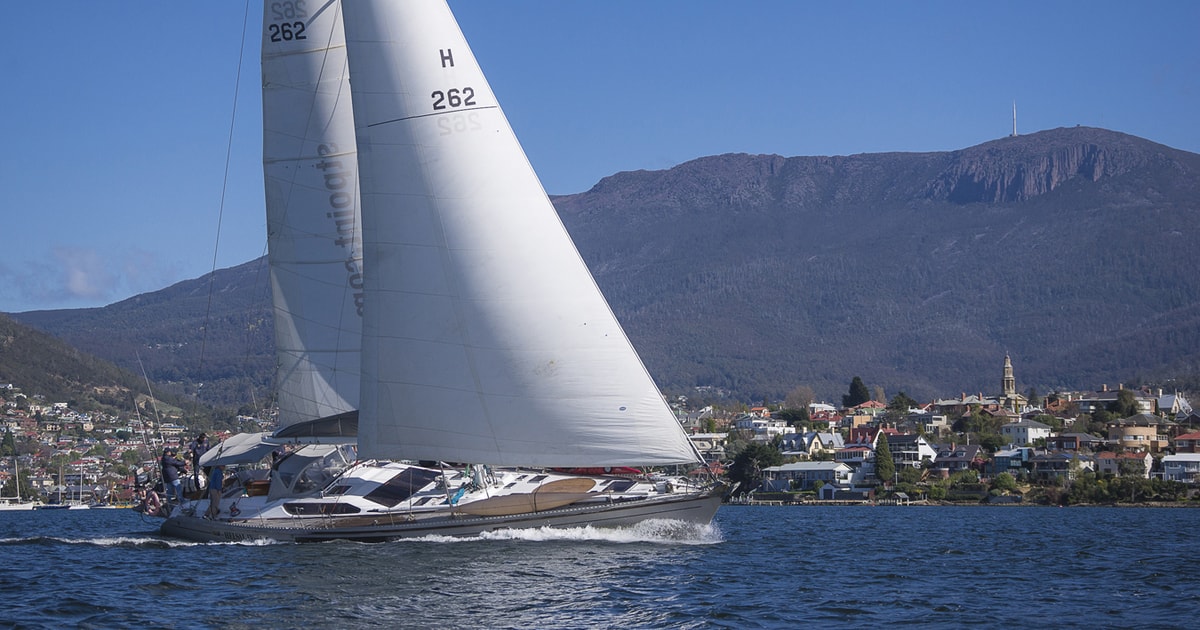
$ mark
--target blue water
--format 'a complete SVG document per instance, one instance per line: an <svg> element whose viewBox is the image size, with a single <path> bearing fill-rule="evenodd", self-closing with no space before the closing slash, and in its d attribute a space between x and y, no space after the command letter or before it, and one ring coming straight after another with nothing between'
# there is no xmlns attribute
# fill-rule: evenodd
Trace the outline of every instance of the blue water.
<svg viewBox="0 0 1200 630"><path fill-rule="evenodd" d="M507 628L719 628L860 627L899 624L927 627L1198 627L1200 574L1191 558L1200 510L1155 508L909 507L725 507L707 529L655 523L627 531L543 531L465 540L435 539L379 544L194 544L157 537L157 523L127 510L0 513L0 626L120 628L170 627Z"/></svg>

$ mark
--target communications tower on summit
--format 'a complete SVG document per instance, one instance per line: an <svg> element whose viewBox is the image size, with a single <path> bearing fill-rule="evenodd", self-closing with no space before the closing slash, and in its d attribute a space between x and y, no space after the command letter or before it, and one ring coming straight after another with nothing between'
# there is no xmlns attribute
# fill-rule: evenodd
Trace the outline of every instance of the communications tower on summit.
<svg viewBox="0 0 1200 630"><path fill-rule="evenodd" d="M1012 132L1011 137L1018 137L1017 126L1017 109L1016 104L1014 99L1012 109Z"/></svg>

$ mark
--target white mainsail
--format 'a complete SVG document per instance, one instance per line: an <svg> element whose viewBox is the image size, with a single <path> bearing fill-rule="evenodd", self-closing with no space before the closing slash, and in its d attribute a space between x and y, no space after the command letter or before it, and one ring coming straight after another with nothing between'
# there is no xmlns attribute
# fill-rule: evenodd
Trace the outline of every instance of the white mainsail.
<svg viewBox="0 0 1200 630"><path fill-rule="evenodd" d="M447 5L441 0L412 0L403 2L354 1L343 6L359 156L367 294L364 314L362 391L359 439L360 456L489 463L504 466L585 466L656 465L697 461L695 452L606 304L527 160Z"/></svg>
<svg viewBox="0 0 1200 630"><path fill-rule="evenodd" d="M262 54L264 147L264 166L268 235L268 249L274 302L279 424L286 425L354 410L358 407L361 336L362 276L356 151L340 1L324 2L265 2Z"/></svg>

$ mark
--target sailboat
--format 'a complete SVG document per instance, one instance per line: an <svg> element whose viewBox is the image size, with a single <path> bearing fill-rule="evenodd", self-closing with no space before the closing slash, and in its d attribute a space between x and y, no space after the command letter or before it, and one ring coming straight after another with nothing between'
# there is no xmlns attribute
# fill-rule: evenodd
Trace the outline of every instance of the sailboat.
<svg viewBox="0 0 1200 630"><path fill-rule="evenodd" d="M19 463L14 455L13 459L14 469L14 486L16 490L14 497L0 497L0 511L33 510L38 503L32 500L23 500L20 493Z"/></svg>
<svg viewBox="0 0 1200 630"><path fill-rule="evenodd" d="M61 462L60 463L58 491L57 503L36 504L35 509L42 510L79 510L90 509L91 505L82 501L84 480L83 463L81 459L80 464L80 478L78 488L79 494L79 498L70 498L64 499L62 490L66 489L66 483Z"/></svg>
<svg viewBox="0 0 1200 630"><path fill-rule="evenodd" d="M208 498L177 507L163 523L162 533L198 540L272 539L298 542L337 539L373 541L432 535L466 536L506 528L624 526L654 518L708 524L721 504L723 486L691 475L644 474L643 469L696 467L704 461L679 425L604 299L546 195L444 0L266 3L263 39L264 170L266 181L269 251L275 308L281 429L272 434L237 435L209 450L200 464L231 466L259 460L290 440L292 450L275 461L270 471L239 471L212 509Z"/></svg>

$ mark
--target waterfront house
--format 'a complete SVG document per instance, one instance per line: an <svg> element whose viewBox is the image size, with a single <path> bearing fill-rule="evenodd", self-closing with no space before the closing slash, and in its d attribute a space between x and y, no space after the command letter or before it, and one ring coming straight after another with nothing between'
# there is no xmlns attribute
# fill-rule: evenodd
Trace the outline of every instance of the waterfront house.
<svg viewBox="0 0 1200 630"><path fill-rule="evenodd" d="M1096 473L1101 474L1108 474L1116 476L1123 476L1122 469L1130 472L1140 470L1140 474L1136 475L1149 479L1154 458L1147 452L1127 452L1118 454L1111 452L1102 452L1095 455Z"/></svg>
<svg viewBox="0 0 1200 630"><path fill-rule="evenodd" d="M845 486L849 484L851 473L850 467L842 463L833 461L808 461L763 468L764 479L761 491L774 492L796 489L809 490L814 488L818 482L840 486Z"/></svg>
<svg viewBox="0 0 1200 630"><path fill-rule="evenodd" d="M1094 469L1094 461L1091 457L1074 453L1055 452L1034 454L1029 461L1033 477L1042 480L1073 480L1077 474Z"/></svg>
<svg viewBox="0 0 1200 630"><path fill-rule="evenodd" d="M895 467L907 466L919 469L925 461L933 461L937 456L937 450L926 441L924 437L918 434L887 434L888 444ZM878 439L875 446L878 447Z"/></svg>
<svg viewBox="0 0 1200 630"><path fill-rule="evenodd" d="M981 465L982 461L980 454L981 449L980 445L974 444L957 445L952 443L939 447L932 469L936 475L946 478L957 472Z"/></svg>
<svg viewBox="0 0 1200 630"><path fill-rule="evenodd" d="M1162 460L1163 478L1167 480L1180 481L1188 483L1200 483L1200 453L1183 453L1164 456Z"/></svg>
<svg viewBox="0 0 1200 630"><path fill-rule="evenodd" d="M994 453L990 463L986 468L992 476L1005 472L1009 473L1015 476L1028 469L1028 464L1033 455L1033 449L1029 447L1011 447L999 450Z"/></svg>
<svg viewBox="0 0 1200 630"><path fill-rule="evenodd" d="M859 444L854 444L838 450L834 453L834 461L847 465L852 471L851 478L854 483L861 483L874 478L875 474L874 455L874 450L867 445Z"/></svg>

